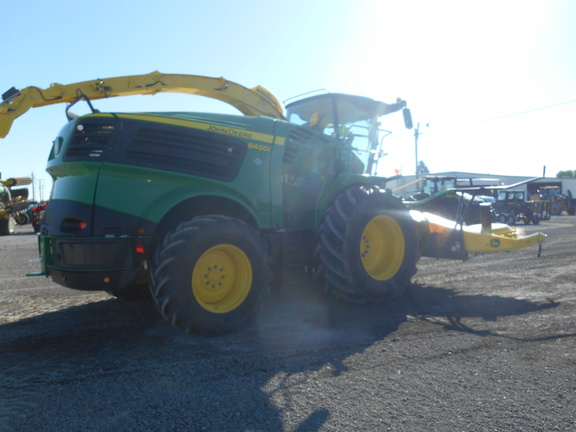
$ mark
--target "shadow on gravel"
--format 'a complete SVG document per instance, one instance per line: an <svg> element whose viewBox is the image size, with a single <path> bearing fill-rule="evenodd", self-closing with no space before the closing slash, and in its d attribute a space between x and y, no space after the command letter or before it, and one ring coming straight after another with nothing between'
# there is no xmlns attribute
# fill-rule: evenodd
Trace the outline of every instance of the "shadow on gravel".
<svg viewBox="0 0 576 432"><path fill-rule="evenodd" d="M290 285L276 293L248 327L233 334L215 338L186 335L174 329L157 314L150 301L129 302L112 299L69 308L0 326L0 381L2 385L0 420L20 430L33 430L32 425L42 425L44 431L60 430L73 409L75 421L84 430L217 430L221 432L246 430L273 431L287 430L281 401L288 395L305 399L299 386L303 374L312 373L329 377L347 373L347 359L395 332L410 317L449 317L451 329L479 333L459 323L462 318L479 317L490 322L499 317L524 314L558 306L554 303L539 305L528 301L492 296L461 296L448 289L414 285L402 299L383 305L352 305L332 300L302 284ZM318 431L330 417L329 410L306 406L304 399L296 431Z"/></svg>
<svg viewBox="0 0 576 432"><path fill-rule="evenodd" d="M404 299L410 302L415 314L422 315L462 317L479 317L487 321L493 321L500 317L523 314L559 306L559 304L551 300L547 303L539 304L526 300L490 295L462 295L451 289L438 288L426 285L414 284L408 291Z"/></svg>
<svg viewBox="0 0 576 432"><path fill-rule="evenodd" d="M81 350L85 353L92 348L98 349L99 344L119 343L123 340L130 340L146 331L151 327L158 324L164 325L162 318L158 315L151 302L145 301L126 301L113 298L110 299L67 308L25 319L9 324L0 325L0 343L2 347L1 351L23 352L50 349L66 352Z"/></svg>
<svg viewBox="0 0 576 432"><path fill-rule="evenodd" d="M476 330L461 323L461 318L480 318L486 321L495 321L500 317L519 315L535 312L557 307L560 305L549 298L547 303L538 304L527 300L488 295L465 295L457 294L454 290L439 288L418 284L414 284L406 294L404 301L408 303L408 310L412 310L411 314L424 320L428 317L445 317L450 324L443 324L447 330L463 331L479 335L493 335L489 330Z"/></svg>

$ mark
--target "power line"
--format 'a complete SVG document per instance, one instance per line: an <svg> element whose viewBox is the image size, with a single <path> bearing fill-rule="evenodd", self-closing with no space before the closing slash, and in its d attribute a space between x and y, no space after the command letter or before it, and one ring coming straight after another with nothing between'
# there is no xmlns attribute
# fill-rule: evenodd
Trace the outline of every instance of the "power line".
<svg viewBox="0 0 576 432"><path fill-rule="evenodd" d="M576 99L568 101L562 102L555 104L523 111L504 115L497 117L480 120L475 121L458 125L450 126L443 128L437 129L433 129L427 132L428 133L446 130L458 128L465 127L478 124L502 119L525 114L533 112L552 108L573 103L575 103Z"/></svg>

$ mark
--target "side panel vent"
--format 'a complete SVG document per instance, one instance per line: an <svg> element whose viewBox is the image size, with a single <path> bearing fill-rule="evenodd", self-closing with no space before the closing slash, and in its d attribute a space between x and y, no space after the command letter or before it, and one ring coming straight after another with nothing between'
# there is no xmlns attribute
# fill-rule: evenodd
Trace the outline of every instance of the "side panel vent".
<svg viewBox="0 0 576 432"><path fill-rule="evenodd" d="M161 126L151 127L145 126L136 129L125 150L125 163L159 169L178 172L224 181L232 181L237 175L240 169L247 150L246 143L239 139L194 129Z"/></svg>
<svg viewBox="0 0 576 432"><path fill-rule="evenodd" d="M293 164L299 152L304 149L315 148L321 148L325 143L325 137L309 129L298 127L294 127L287 138L285 151L283 160L284 164Z"/></svg>
<svg viewBox="0 0 576 432"><path fill-rule="evenodd" d="M102 159L106 150L110 144L115 132L115 126L112 124L86 121L78 124L69 144L64 160L68 161L73 160L97 160Z"/></svg>
<svg viewBox="0 0 576 432"><path fill-rule="evenodd" d="M293 142L297 144L304 144L308 143L313 140L318 140L318 134L313 131L309 129L298 127L294 127L288 136L288 140Z"/></svg>
<svg viewBox="0 0 576 432"><path fill-rule="evenodd" d="M292 146L288 145L287 145L285 149L283 160L284 165L285 164L293 164L296 157L298 153L298 149Z"/></svg>

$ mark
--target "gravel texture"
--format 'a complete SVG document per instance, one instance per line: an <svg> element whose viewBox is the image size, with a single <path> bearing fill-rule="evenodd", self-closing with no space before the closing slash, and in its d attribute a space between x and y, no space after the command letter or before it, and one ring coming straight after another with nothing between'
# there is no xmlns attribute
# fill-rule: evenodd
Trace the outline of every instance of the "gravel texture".
<svg viewBox="0 0 576 432"><path fill-rule="evenodd" d="M15 236L0 237L0 431L221 431L576 431L576 217L560 216L535 226L520 227L527 232L539 230L549 235L539 259L536 247L510 253L479 256L467 262L420 260L413 285L402 299L381 306L354 306L331 300L311 287L310 283L295 277L272 295L250 326L233 334L212 338L183 334L162 320L149 301L119 301L104 293L73 291L59 286L44 277L28 278L23 274L38 270L36 239L30 226L18 227Z"/></svg>

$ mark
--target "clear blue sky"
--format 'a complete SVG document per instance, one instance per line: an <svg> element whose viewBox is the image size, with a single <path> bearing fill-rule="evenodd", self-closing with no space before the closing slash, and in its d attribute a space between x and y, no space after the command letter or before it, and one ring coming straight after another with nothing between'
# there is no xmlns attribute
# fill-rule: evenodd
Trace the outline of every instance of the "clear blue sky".
<svg viewBox="0 0 576 432"><path fill-rule="evenodd" d="M282 100L316 89L365 95L390 103L399 97L407 100L416 124L420 122L419 156L432 172L454 171L533 176L541 175L544 164L550 177L560 170L576 169L576 145L571 125L576 117L576 2L568 0L408 1L368 0L246 1L228 0L196 1L192 0L130 1L2 0L0 92L34 85L44 88L55 82L66 84L99 78L148 73L154 71L223 77L248 87L263 85ZM31 110L16 121L8 137L0 141L0 171L4 178L34 174L48 185L49 179L43 169L52 141L65 120L63 104ZM96 107L103 111L202 110L232 112L227 106L194 96L158 95L95 101ZM400 115L387 117L384 125L395 132L386 143L387 158L381 162L381 174L393 175L396 168L406 175L414 174L414 132L403 130Z"/></svg>

